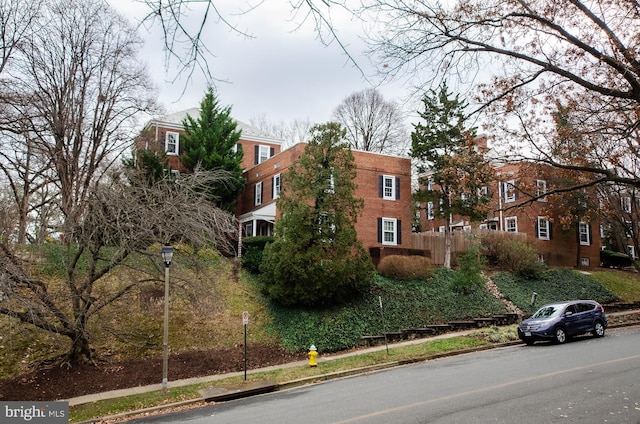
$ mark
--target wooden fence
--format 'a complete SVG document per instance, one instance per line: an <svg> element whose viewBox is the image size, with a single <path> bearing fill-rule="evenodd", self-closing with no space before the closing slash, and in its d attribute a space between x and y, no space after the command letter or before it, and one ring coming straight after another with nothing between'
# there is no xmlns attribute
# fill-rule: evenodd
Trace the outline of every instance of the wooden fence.
<svg viewBox="0 0 640 424"><path fill-rule="evenodd" d="M444 265L445 249L445 236L444 232L423 232L421 233L412 233L411 238L412 249L429 251L433 265ZM480 230L472 232L466 232L456 231L451 234L451 247L452 259L459 252L466 252L472 242L479 242L484 235L489 234L515 238L521 241L526 241L527 236L526 233L518 233L489 230Z"/></svg>

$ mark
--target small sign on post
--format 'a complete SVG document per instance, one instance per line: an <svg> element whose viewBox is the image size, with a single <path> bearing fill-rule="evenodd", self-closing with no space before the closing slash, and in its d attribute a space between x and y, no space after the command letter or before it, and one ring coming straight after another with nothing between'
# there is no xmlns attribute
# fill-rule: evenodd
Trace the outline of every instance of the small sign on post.
<svg viewBox="0 0 640 424"><path fill-rule="evenodd" d="M244 328L244 379L246 382L247 376L247 326L249 322L249 315L248 311L243 311L242 315L242 319Z"/></svg>

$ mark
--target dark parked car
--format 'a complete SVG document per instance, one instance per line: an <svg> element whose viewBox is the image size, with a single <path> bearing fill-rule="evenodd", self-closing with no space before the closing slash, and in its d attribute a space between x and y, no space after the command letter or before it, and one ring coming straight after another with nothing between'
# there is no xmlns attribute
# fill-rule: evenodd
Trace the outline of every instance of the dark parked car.
<svg viewBox="0 0 640 424"><path fill-rule="evenodd" d="M538 340L549 340L558 343L563 343L570 337L590 332L596 337L603 337L607 326L607 319L603 307L597 302L590 300L574 300L544 305L530 317L522 321L518 328L518 337L529 346Z"/></svg>

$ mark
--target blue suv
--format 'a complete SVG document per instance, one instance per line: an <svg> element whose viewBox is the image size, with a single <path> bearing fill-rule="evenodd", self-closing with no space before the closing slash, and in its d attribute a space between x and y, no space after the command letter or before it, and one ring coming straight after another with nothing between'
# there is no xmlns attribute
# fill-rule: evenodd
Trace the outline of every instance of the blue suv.
<svg viewBox="0 0 640 424"><path fill-rule="evenodd" d="M590 332L596 337L603 337L607 326L607 319L602 306L597 302L590 300L572 300L544 305L530 317L522 321L518 328L518 337L528 345L532 345L536 340L547 340L562 344L570 337Z"/></svg>

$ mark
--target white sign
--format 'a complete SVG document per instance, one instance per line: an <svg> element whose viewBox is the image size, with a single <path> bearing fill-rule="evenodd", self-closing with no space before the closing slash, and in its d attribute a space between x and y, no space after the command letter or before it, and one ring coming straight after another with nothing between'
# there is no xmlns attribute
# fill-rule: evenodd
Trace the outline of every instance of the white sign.
<svg viewBox="0 0 640 424"><path fill-rule="evenodd" d="M243 325L247 325L249 322L249 315L248 311L243 311L242 316L243 321Z"/></svg>

